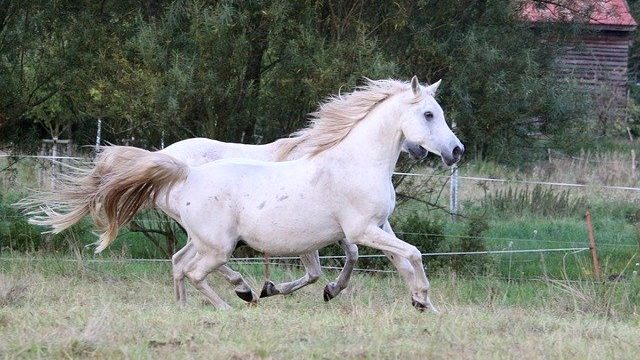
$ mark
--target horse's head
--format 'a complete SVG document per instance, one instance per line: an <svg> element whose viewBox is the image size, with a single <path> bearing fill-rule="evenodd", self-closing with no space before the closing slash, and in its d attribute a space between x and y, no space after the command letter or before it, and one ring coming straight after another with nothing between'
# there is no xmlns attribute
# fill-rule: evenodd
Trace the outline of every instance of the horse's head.
<svg viewBox="0 0 640 360"><path fill-rule="evenodd" d="M416 76L411 79L411 89L406 100L408 105L402 113L400 120L401 122L401 128L406 141L420 146L424 149L440 156L445 164L452 165L459 161L464 151L464 146L450 129L445 120L443 110L434 98L437 89L440 83L440 81L428 86L424 86L420 85Z"/></svg>

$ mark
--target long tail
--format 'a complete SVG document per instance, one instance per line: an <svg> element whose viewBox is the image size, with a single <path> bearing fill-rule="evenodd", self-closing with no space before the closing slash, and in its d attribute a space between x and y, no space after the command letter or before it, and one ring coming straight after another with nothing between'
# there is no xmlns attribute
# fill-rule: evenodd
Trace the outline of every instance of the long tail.
<svg viewBox="0 0 640 360"><path fill-rule="evenodd" d="M55 191L37 193L15 204L26 210L32 224L50 226L53 233L58 233L81 220L85 215L90 214L96 226L101 232L96 253L101 252L114 240L120 228L131 220L138 210L146 204L155 202L157 196L168 191L177 183L184 180L188 174L188 164L163 153L153 152L133 147L121 146L107 146L96 159L94 169L85 169L75 168L71 174L63 175L58 181Z"/></svg>

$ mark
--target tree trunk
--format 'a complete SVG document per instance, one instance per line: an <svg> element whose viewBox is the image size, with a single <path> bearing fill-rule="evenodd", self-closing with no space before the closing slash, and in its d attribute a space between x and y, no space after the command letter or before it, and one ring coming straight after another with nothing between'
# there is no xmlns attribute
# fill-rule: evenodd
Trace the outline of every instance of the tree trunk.
<svg viewBox="0 0 640 360"><path fill-rule="evenodd" d="M246 143L252 142L254 136L256 121L255 111L249 108L252 104L254 108L258 103L257 99L259 98L262 67L262 59L268 47L268 21L260 8L252 9L251 14L249 19L248 32L250 44L250 48L246 65L244 78L242 84L241 93L239 99L240 113L244 115L244 119L240 120L242 125L235 129L236 133L235 139Z"/></svg>

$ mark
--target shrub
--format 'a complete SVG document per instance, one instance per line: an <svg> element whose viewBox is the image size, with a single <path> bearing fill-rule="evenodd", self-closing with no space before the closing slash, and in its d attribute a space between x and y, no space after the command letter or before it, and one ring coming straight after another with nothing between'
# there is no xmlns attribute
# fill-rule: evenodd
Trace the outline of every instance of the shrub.
<svg viewBox="0 0 640 360"><path fill-rule="evenodd" d="M12 198L0 194L0 238L2 242L0 245L0 251L3 249L9 249L23 251L35 250L41 247L43 242L39 231L29 224L24 216L16 209L11 206Z"/></svg>
<svg viewBox="0 0 640 360"><path fill-rule="evenodd" d="M445 224L443 220L437 217L429 216L420 216L416 214L412 214L397 223L396 229L398 236L402 239L414 245L424 253L453 252L473 252L486 250L485 243L483 236L489 227L486 217L481 215L476 215L464 218L463 231L456 235L446 235L445 230ZM481 255L452 255L430 256L425 257L424 261L430 273L441 272L454 272L460 274L483 274L490 268L491 262L489 256Z"/></svg>
<svg viewBox="0 0 640 360"><path fill-rule="evenodd" d="M448 244L448 252L481 252L487 250L485 241L483 236L489 228L487 220L485 216L475 215L465 219L464 229L463 233L453 238L453 242ZM454 255L442 260L443 266L449 267L451 271L461 274L479 275L484 274L491 268L491 258L485 254L469 254L465 255Z"/></svg>

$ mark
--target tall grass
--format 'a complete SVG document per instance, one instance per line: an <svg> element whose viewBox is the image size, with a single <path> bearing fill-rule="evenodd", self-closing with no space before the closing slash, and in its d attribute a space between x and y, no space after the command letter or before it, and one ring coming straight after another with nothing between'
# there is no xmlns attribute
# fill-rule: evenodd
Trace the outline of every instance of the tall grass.
<svg viewBox="0 0 640 360"><path fill-rule="evenodd" d="M481 205L502 213L520 216L528 214L553 217L562 216L573 216L584 211L587 207L587 200L584 195L572 196L571 190L557 190L551 187L540 185L535 185L532 189L528 186L522 187L510 187L506 189L500 189L493 193L488 193L484 199Z"/></svg>
<svg viewBox="0 0 640 360"><path fill-rule="evenodd" d="M603 185L638 186L638 173L633 171L633 162L631 151L625 152L620 151L595 153L591 151L583 151L575 156L566 155L556 152L552 152L548 162L542 162L538 165L534 166L531 171L531 176L537 179L552 180L560 182L568 182L582 184Z"/></svg>

